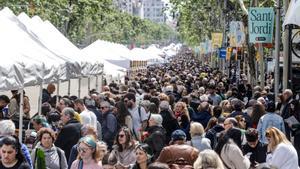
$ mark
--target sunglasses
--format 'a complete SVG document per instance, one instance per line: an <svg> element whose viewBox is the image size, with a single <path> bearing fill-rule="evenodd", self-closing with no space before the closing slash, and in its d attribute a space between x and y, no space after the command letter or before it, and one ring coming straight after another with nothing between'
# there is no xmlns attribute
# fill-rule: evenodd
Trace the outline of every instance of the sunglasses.
<svg viewBox="0 0 300 169"><path fill-rule="evenodd" d="M108 107L100 107L100 109L104 109Z"/></svg>
<svg viewBox="0 0 300 169"><path fill-rule="evenodd" d="M126 135L122 134L119 134L118 137L120 138L122 138Z"/></svg>
<svg viewBox="0 0 300 169"><path fill-rule="evenodd" d="M88 150L88 148L78 147L77 148L78 153L79 152L86 153Z"/></svg>

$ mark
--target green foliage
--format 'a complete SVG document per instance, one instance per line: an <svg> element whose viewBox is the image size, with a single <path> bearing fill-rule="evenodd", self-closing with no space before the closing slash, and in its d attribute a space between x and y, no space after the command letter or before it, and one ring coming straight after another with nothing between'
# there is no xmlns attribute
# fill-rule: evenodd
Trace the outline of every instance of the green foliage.
<svg viewBox="0 0 300 169"><path fill-rule="evenodd" d="M74 43L83 47L88 45L97 39L101 39L124 44L136 43L137 44L147 44L164 42L172 37L177 36L176 32L166 25L164 24L158 24L147 20L143 20L137 17L121 12L114 8L112 0L0 0L0 8L7 6L17 14L24 12L30 16L39 15L43 20L48 20L53 24Z"/></svg>

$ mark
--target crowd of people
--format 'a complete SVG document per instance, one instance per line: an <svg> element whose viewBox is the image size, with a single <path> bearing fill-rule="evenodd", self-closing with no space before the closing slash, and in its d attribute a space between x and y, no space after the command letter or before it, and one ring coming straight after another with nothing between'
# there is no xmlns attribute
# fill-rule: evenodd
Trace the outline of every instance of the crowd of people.
<svg viewBox="0 0 300 169"><path fill-rule="evenodd" d="M90 91L83 99L75 96L52 96L55 89L54 84L49 84L47 88L43 90L42 109L41 115L35 114L30 121L35 131L22 141L15 136L16 126L16 121L19 117L20 94L16 91L12 91L13 95L11 99L4 95L0 96L0 157L0 169L146 169L179 169L184 168L207 169L247 169L251 168L290 169L299 169L300 137L300 107L299 100L295 99L292 90L287 89L277 96L273 93L272 81L263 88L259 86L251 86L243 74L240 81L217 70L204 65L190 54L180 53L166 64L149 66L147 71L138 73L131 78L126 78L124 84L111 83L103 87L101 94L95 90ZM29 116L30 108L28 99L24 94L24 105L25 119Z"/></svg>

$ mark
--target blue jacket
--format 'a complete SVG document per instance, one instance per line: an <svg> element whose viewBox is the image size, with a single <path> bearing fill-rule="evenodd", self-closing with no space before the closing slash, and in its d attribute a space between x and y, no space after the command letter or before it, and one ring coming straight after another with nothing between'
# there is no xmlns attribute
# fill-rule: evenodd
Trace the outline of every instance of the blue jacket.
<svg viewBox="0 0 300 169"><path fill-rule="evenodd" d="M275 113L271 113L269 112L261 117L258 123L258 124L257 128L259 136L259 141L262 143L267 143L267 138L266 140L265 134L266 130L270 127L275 127L279 129L280 130L285 133L285 131L284 122L282 117Z"/></svg>
<svg viewBox="0 0 300 169"><path fill-rule="evenodd" d="M21 144L21 149L24 156L27 162L30 166L30 168L33 168L33 166L30 153L26 145L25 144Z"/></svg>

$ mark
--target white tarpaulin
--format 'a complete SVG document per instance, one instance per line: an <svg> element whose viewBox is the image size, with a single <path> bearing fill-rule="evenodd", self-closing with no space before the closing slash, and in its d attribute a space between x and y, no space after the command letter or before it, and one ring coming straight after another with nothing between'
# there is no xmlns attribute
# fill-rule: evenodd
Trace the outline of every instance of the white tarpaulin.
<svg viewBox="0 0 300 169"><path fill-rule="evenodd" d="M101 62L101 61L105 60L111 63L124 68L127 69L129 69L130 64L130 60L126 59L125 56L125 55L129 55L126 53L126 49L122 48L120 45L104 41L100 40L98 40L88 46L86 48L82 49L82 55L88 60L95 61L93 62L97 61Z"/></svg>
<svg viewBox="0 0 300 169"><path fill-rule="evenodd" d="M45 65L43 61L51 61L51 59L46 60L38 58L41 56L47 56L51 57L53 55L44 48L36 41L34 37L27 33L25 27L19 21L16 17L8 8L4 8L4 9L0 11L0 44L1 52L2 66L5 67L10 63L15 67L6 67L8 68L0 71L3 73L5 72L10 73L10 76L4 76L0 78L8 78L11 82L15 80L9 78L16 78L15 82L21 83L2 85L0 90L11 90L12 86L16 86L20 87L36 85L42 82L45 75ZM51 70L48 71L49 74L47 76L55 77L57 73L51 66ZM16 71L15 75L11 74ZM8 72L10 70L13 72ZM19 68L19 70L16 69Z"/></svg>
<svg viewBox="0 0 300 169"><path fill-rule="evenodd" d="M56 43L64 49L67 49L68 51L68 55L80 62L81 67L81 71L82 75L86 76L91 75L98 75L102 73L103 69L103 65L98 63L98 65L95 61L91 62L93 61L88 62L85 57L81 55L81 51L71 42L58 30L57 30L55 26L54 26L48 21L44 21L44 28L45 30L50 32L52 37L56 40Z"/></svg>
<svg viewBox="0 0 300 169"><path fill-rule="evenodd" d="M25 13L21 13L18 17L19 21L23 24L24 24L29 33L33 34L40 43L48 50L52 53L53 53L53 59L56 60L60 60L62 61L58 71L60 80L67 80L71 78L75 78L81 76L81 71L80 73L81 68L79 64L79 60L77 63L75 59L70 56L71 54L72 53L68 52L68 49L63 46L57 46L62 44L57 40L59 39L53 39L56 38L50 34L52 33L46 30L42 20L38 17L37 16L32 19L29 18ZM39 56L42 60L45 56Z"/></svg>
<svg viewBox="0 0 300 169"><path fill-rule="evenodd" d="M286 13L284 21L283 26L290 24L292 24L300 26L300 0L291 0L289 6L289 7Z"/></svg>

